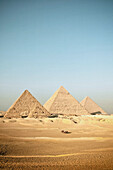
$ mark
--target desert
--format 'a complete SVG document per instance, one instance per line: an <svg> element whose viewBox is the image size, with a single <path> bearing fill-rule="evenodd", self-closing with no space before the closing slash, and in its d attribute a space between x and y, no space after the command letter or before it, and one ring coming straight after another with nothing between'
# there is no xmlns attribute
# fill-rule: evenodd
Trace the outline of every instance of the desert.
<svg viewBox="0 0 113 170"><path fill-rule="evenodd" d="M0 0L0 169L9 170L113 170L113 0L22 0Z"/></svg>
<svg viewBox="0 0 113 170"><path fill-rule="evenodd" d="M72 169L78 169L82 170L89 169L113 169L113 116L108 114L99 106L91 99L87 96L83 101L81 105L62 85L43 106L39 103L37 99L27 90L25 90L6 112L1 111L0 124L0 168L3 169Z"/></svg>
<svg viewBox="0 0 113 170"><path fill-rule="evenodd" d="M10 119L4 118L0 118L0 168L3 169L72 169L106 169L113 170L113 116L107 115L103 115L71 116L63 116L59 115L59 117L55 118L37 118L39 119L31 118L17 118L19 119L14 118ZM72 132L68 134L62 133L62 130L66 130Z"/></svg>

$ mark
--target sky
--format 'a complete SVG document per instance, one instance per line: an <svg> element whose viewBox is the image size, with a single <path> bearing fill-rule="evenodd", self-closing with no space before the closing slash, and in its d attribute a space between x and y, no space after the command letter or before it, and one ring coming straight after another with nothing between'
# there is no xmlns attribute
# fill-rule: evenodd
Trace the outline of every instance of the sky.
<svg viewBox="0 0 113 170"><path fill-rule="evenodd" d="M38 101L42 104L44 104L62 84L79 102L88 95L109 114L113 113L113 0L9 0L0 0L0 110L7 110L26 88L28 89Z"/></svg>

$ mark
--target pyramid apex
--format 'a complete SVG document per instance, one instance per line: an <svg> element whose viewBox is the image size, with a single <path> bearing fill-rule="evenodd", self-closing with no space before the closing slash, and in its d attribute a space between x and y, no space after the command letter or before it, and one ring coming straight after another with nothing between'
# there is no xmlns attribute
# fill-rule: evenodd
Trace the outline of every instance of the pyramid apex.
<svg viewBox="0 0 113 170"><path fill-rule="evenodd" d="M23 92L29 92L27 89Z"/></svg>
<svg viewBox="0 0 113 170"><path fill-rule="evenodd" d="M89 99L91 97L87 96L86 95L85 99Z"/></svg>
<svg viewBox="0 0 113 170"><path fill-rule="evenodd" d="M62 86L60 86L60 88L65 88Z"/></svg>
<svg viewBox="0 0 113 170"><path fill-rule="evenodd" d="M31 93L26 89L22 94L22 95L26 93Z"/></svg>
<svg viewBox="0 0 113 170"><path fill-rule="evenodd" d="M61 87L56 91L58 92L69 93L63 86L59 86Z"/></svg>
<svg viewBox="0 0 113 170"><path fill-rule="evenodd" d="M88 99L92 99L88 96L87 96L81 101L84 101Z"/></svg>
<svg viewBox="0 0 113 170"><path fill-rule="evenodd" d="M63 87L65 86L60 86L59 90L60 89L64 89L67 90Z"/></svg>

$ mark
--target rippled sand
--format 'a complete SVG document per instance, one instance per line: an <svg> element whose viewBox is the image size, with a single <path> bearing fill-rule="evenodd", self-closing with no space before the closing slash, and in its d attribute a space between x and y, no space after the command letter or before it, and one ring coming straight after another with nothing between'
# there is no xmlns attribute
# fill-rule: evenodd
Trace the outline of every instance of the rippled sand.
<svg viewBox="0 0 113 170"><path fill-rule="evenodd" d="M0 121L0 168L7 169L78 169L82 169L80 170L87 169L108 169L113 170L113 116L83 116L81 117L71 117L63 118L65 117L49 119L51 118L39 119L7 119L1 118ZM68 134L61 133L61 130L67 130L72 132Z"/></svg>

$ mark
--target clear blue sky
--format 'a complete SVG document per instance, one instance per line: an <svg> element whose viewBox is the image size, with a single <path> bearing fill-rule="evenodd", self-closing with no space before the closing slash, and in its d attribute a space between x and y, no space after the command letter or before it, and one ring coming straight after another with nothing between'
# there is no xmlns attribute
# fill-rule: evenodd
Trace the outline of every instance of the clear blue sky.
<svg viewBox="0 0 113 170"><path fill-rule="evenodd" d="M42 104L62 85L80 102L84 97L89 96L96 102L106 111L109 113L113 113L113 0L0 0L0 110L7 110L10 105L14 102L25 89L28 89L39 101Z"/></svg>

